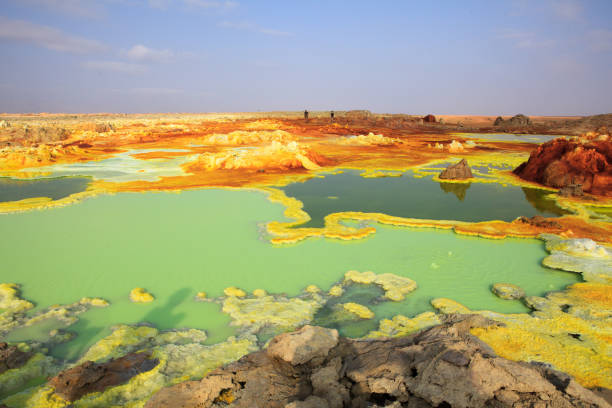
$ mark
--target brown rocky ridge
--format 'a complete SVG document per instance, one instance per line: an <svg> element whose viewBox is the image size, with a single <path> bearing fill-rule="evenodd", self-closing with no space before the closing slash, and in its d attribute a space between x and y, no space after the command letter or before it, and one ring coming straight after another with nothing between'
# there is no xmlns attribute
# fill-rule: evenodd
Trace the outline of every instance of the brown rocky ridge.
<svg viewBox="0 0 612 408"><path fill-rule="evenodd" d="M523 179L536 182L550 187L563 189L563 195L581 195L583 191L588 193L606 196L612 196L612 141L606 127L598 131L588 133L580 137L569 140L564 138L558 138L543 144L531 153L528 161L523 163L515 169L514 173Z"/></svg>
<svg viewBox="0 0 612 408"><path fill-rule="evenodd" d="M0 342L0 374L1 374L8 370L18 368L22 366L29 360L33 353L19 350L17 346L10 346L5 342Z"/></svg>
<svg viewBox="0 0 612 408"><path fill-rule="evenodd" d="M447 315L445 323L406 337L376 340L357 340L339 337L337 331L320 327L306 326L295 332L282 334L272 339L267 349L250 354L233 363L213 371L202 380L184 382L161 390L146 403L145 408L178 407L217 407L284 408L401 407L419 408L436 407L549 407L560 408L581 407L611 407L605 400L579 385L569 376L542 364L509 361L496 355L491 348L470 333L471 328L497 324L480 316Z"/></svg>
<svg viewBox="0 0 612 408"><path fill-rule="evenodd" d="M126 383L131 378L139 374L153 369L160 361L155 358L151 358L150 352L144 352L138 353L134 352L117 359L112 359L105 363L98 364L91 361L87 361L72 368L62 371L48 382L55 388L55 393L67 400L71 402L75 401L87 394L94 392L101 392L110 387Z"/></svg>

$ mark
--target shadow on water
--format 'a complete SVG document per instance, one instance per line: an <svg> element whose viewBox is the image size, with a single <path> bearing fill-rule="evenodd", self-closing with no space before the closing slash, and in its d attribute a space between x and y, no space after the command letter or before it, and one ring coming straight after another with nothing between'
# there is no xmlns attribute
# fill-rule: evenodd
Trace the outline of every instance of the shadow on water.
<svg viewBox="0 0 612 408"><path fill-rule="evenodd" d="M547 199L546 196L551 193L548 191L536 189L534 188L522 187L523 192L527 201L535 208L539 211L543 213L551 213L560 216L568 214L572 213L556 205L555 201L551 199Z"/></svg>
<svg viewBox="0 0 612 408"><path fill-rule="evenodd" d="M191 292L189 288L181 288L168 297L163 304L152 309L143 317L142 321L151 323L162 330L174 328L186 317L186 313L182 312L176 312L175 310L177 306L184 302Z"/></svg>
<svg viewBox="0 0 612 408"><path fill-rule="evenodd" d="M440 182L440 188L446 193L452 193L456 196L459 201L464 201L467 191L470 187L472 183L456 183Z"/></svg>
<svg viewBox="0 0 612 408"><path fill-rule="evenodd" d="M22 180L0 177L0 202L6 202L22 200L27 198L46 197L56 200L63 198L75 193L86 191L87 185L91 182L91 178L85 177L65 177L44 179Z"/></svg>
<svg viewBox="0 0 612 408"><path fill-rule="evenodd" d="M50 354L55 357L71 361L77 360L100 336L105 330L110 334L110 330L104 327L94 325L92 321L86 318L80 317L78 322L68 328L67 331L79 334L76 337L70 341L57 345L50 350Z"/></svg>

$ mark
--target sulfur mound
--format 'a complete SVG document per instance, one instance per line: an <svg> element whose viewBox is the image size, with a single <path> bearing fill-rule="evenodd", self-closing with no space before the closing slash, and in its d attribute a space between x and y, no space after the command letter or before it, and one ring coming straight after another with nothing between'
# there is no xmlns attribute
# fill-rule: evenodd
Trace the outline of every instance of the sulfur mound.
<svg viewBox="0 0 612 408"><path fill-rule="evenodd" d="M343 137L336 139L336 143L341 145L358 146L391 146L402 142L398 139L383 136L382 134L374 134L371 132L366 135L351 136L347 137Z"/></svg>
<svg viewBox="0 0 612 408"><path fill-rule="evenodd" d="M162 390L146 403L145 408L174 406L189 407L221 407L231 403L232 407L302 408L307 407L333 408L352 407L467 407L544 406L559 408L569 408L577 406L593 408L609 406L604 400L577 384L571 377L542 365L512 362L498 356L469 332L472 327L488 327L492 323L479 316L467 317L452 316L446 318L446 323L407 337L364 341L340 338L335 330L307 326L295 332L279 335L272 340L268 349L253 353L225 367L214 371L200 381L184 382Z"/></svg>
<svg viewBox="0 0 612 408"><path fill-rule="evenodd" d="M225 151L214 153L205 153L200 155L197 160L188 163L184 165L186 170L191 172L201 170L211 171L214 170L245 169L260 170L273 169L277 170L298 169L305 169L312 170L320 168L326 161L323 157L312 150L299 144L294 141L286 143L282 143L277 141L273 141L268 145L259 147Z"/></svg>
<svg viewBox="0 0 612 408"><path fill-rule="evenodd" d="M154 301L154 296L142 288L135 288L130 292L129 296L130 300L135 303L148 303Z"/></svg>
<svg viewBox="0 0 612 408"><path fill-rule="evenodd" d="M215 145L243 145L277 141L284 143L296 140L295 136L285 131L280 130L268 131L246 131L238 130L225 134L214 134L207 137L203 140L207 143Z"/></svg>

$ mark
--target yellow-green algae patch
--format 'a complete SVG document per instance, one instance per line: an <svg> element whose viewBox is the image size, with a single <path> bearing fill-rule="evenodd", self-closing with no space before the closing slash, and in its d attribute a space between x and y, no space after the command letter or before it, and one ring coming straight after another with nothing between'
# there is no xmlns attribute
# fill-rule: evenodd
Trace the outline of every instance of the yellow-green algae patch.
<svg viewBox="0 0 612 408"><path fill-rule="evenodd" d="M369 309L366 306L352 302L342 304L342 306L346 311L355 315L363 319L371 319L374 317L374 313Z"/></svg>
<svg viewBox="0 0 612 408"><path fill-rule="evenodd" d="M246 298L240 298L233 296L226 297L222 302L222 311L228 314L232 319L231 325L240 326L244 328L248 328L248 331L254 333L266 326L274 326L283 329L288 330L307 323L312 320L317 310L321 307L323 300L320 296L313 294L311 296L303 298L289 298L282 296L266 296Z"/></svg>
<svg viewBox="0 0 612 408"><path fill-rule="evenodd" d="M8 370L0 375L0 397L8 395L24 387L31 381L44 378L53 375L59 371L59 364L51 357L37 351L22 367Z"/></svg>
<svg viewBox="0 0 612 408"><path fill-rule="evenodd" d="M395 275L390 273L380 274L376 274L370 271L360 272L352 270L345 273L345 281L366 284L375 284L380 286L385 292L385 297L394 301L402 301L408 293L414 291L417 287L417 283L408 278Z"/></svg>
<svg viewBox="0 0 612 408"><path fill-rule="evenodd" d="M132 351L150 350L160 362L155 368L131 378L128 383L110 388L104 391L89 394L71 404L56 395L51 387L42 385L6 398L3 402L12 408L65 407L83 408L124 407L142 407L152 394L164 387L187 380L201 378L213 369L235 360L256 349L254 337L245 337L238 339L231 337L225 341L214 345L204 345L205 335L201 332L196 330L164 332L160 334L155 328L121 326L116 328L111 335L94 345L84 356L101 361Z"/></svg>
<svg viewBox="0 0 612 408"><path fill-rule="evenodd" d="M370 338L395 337L404 336L441 323L440 316L433 312L425 312L411 318L401 315L397 315L390 319L382 319L379 323L379 329L371 332L365 337Z"/></svg>
<svg viewBox="0 0 612 408"><path fill-rule="evenodd" d="M504 314L487 311L473 311L458 303L448 299L434 299L432 303L441 313L479 314L505 324L501 327L495 326L473 329L472 333L487 343L501 356L512 360L545 362L551 364L557 369L568 373L576 378L578 382L587 387L601 386L610 388L612 384L610 373L612 365L612 291L609 285L598 283L580 283L570 286L566 291L551 294L534 300L530 304L538 309L531 314Z"/></svg>

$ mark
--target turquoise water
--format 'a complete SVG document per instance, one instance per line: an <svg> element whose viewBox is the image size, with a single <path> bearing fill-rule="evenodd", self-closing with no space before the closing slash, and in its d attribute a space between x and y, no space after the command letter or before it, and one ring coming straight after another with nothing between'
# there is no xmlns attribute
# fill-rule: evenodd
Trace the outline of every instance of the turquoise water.
<svg viewBox="0 0 612 408"><path fill-rule="evenodd" d="M47 178L31 180L25 180L0 177L0 202L7 202L39 197L47 197L56 200L66 197L72 194L84 191L92 179L84 177L69 177Z"/></svg>
<svg viewBox="0 0 612 408"><path fill-rule="evenodd" d="M556 205L555 201L546 199L547 191L510 185L506 187L496 183L463 183L433 182L431 177L417 178L413 177L411 172L407 172L401 177L365 178L360 176L358 171L350 170L340 174L327 175L323 178L315 178L282 187L287 196L294 197L304 203L304 209L311 217L310 221L299 226L312 227L324 227L324 217L328 214L345 211L378 212L396 216L421 219L452 220L475 222L491 220L511 221L520 216L542 215L552 217L568 213Z"/></svg>
<svg viewBox="0 0 612 408"><path fill-rule="evenodd" d="M217 304L195 302L192 297L202 289L212 297L221 295L224 287L237 286L249 291L258 288L294 296L311 283L326 290L351 269L408 276L420 286L402 302L385 302L371 305L377 316L371 326L379 319L400 313L409 316L431 309L430 300L436 297L448 297L475 309L490 309L502 312L527 312L522 302L500 300L489 291L494 282L509 282L523 287L528 295L540 295L578 281L578 275L543 268L539 263L546 254L541 241L525 239L491 240L458 235L448 231L377 226L377 233L368 239L349 242L327 239L310 239L291 246L272 246L260 232L267 221L284 219L282 205L270 203L262 191L201 190L178 193L126 193L97 197L72 206L0 216L0 235L10 237L0 247L0 281L21 283L24 298L34 301L38 309L54 304L72 303L85 296L105 298L111 302L111 307L85 312L78 323L68 328L77 334L76 339L53 350L54 355L75 359L86 347L107 334L112 324L148 322L162 329L189 327L207 329L210 342L221 341L234 332ZM9 335L10 341L44 338L54 324L41 328L27 328ZM144 287L156 296L151 304L132 304L127 297L133 287ZM445 200L458 200L454 194L442 193Z"/></svg>

